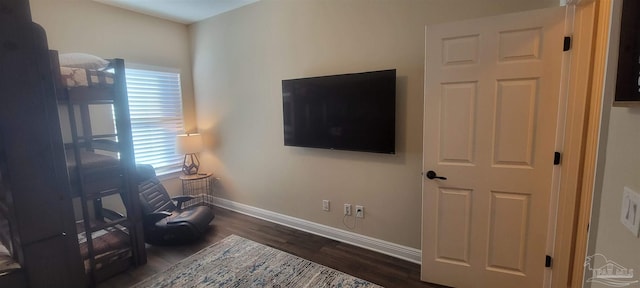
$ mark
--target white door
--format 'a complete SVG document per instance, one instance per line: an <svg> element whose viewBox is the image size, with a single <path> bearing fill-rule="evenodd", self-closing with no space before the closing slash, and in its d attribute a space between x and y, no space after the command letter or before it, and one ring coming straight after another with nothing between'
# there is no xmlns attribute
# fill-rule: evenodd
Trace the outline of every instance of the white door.
<svg viewBox="0 0 640 288"><path fill-rule="evenodd" d="M565 9L558 7L426 27L426 49L423 172L434 171L439 178L423 179L422 280L454 287L543 287L547 234L557 120Z"/></svg>

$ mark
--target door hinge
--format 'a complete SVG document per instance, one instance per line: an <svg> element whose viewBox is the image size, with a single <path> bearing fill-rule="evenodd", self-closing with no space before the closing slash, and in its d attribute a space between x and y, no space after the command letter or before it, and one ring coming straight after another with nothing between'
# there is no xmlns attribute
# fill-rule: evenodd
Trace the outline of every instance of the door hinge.
<svg viewBox="0 0 640 288"><path fill-rule="evenodd" d="M550 255L546 255L545 260L545 267L547 268L551 268L552 266L553 259Z"/></svg>
<svg viewBox="0 0 640 288"><path fill-rule="evenodd" d="M572 40L571 36L566 36L564 37L563 48L563 52L565 51L569 51L571 48Z"/></svg>
<svg viewBox="0 0 640 288"><path fill-rule="evenodd" d="M554 165L560 165L561 161L561 153L559 152L554 152Z"/></svg>

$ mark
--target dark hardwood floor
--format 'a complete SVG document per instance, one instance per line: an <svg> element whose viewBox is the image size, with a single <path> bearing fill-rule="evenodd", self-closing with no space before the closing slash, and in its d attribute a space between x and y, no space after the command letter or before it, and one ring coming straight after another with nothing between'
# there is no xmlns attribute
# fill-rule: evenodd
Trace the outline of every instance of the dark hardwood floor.
<svg viewBox="0 0 640 288"><path fill-rule="evenodd" d="M420 265L358 247L280 225L221 208L215 206L216 217L211 224L212 228L203 240L187 246L172 246L168 247L154 246L147 246L148 264L130 270L101 283L98 287L108 288L113 287L128 287L166 269L177 262L214 243L219 241L232 234L240 236L275 248L369 281L387 287L444 287L439 285L428 284L420 281Z"/></svg>

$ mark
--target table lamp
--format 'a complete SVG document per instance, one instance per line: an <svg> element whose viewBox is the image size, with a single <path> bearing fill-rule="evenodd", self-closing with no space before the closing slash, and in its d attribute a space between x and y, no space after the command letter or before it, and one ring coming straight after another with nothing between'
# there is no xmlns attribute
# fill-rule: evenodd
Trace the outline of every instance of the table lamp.
<svg viewBox="0 0 640 288"><path fill-rule="evenodd" d="M197 154L198 152L202 151L203 147L202 138L200 134L182 134L177 136L176 149L178 154L184 154L184 158L183 162L182 171L185 175L192 175L197 174L200 164Z"/></svg>

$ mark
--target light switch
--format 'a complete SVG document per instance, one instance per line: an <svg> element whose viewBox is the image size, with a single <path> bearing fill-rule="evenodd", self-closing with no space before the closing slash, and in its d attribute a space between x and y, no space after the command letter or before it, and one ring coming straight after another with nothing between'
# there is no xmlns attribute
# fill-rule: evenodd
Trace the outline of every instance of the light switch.
<svg viewBox="0 0 640 288"><path fill-rule="evenodd" d="M627 187L624 187L623 195L622 199L621 216L620 220L624 225L626 227L637 237L639 236L640 228L640 194L634 191Z"/></svg>

